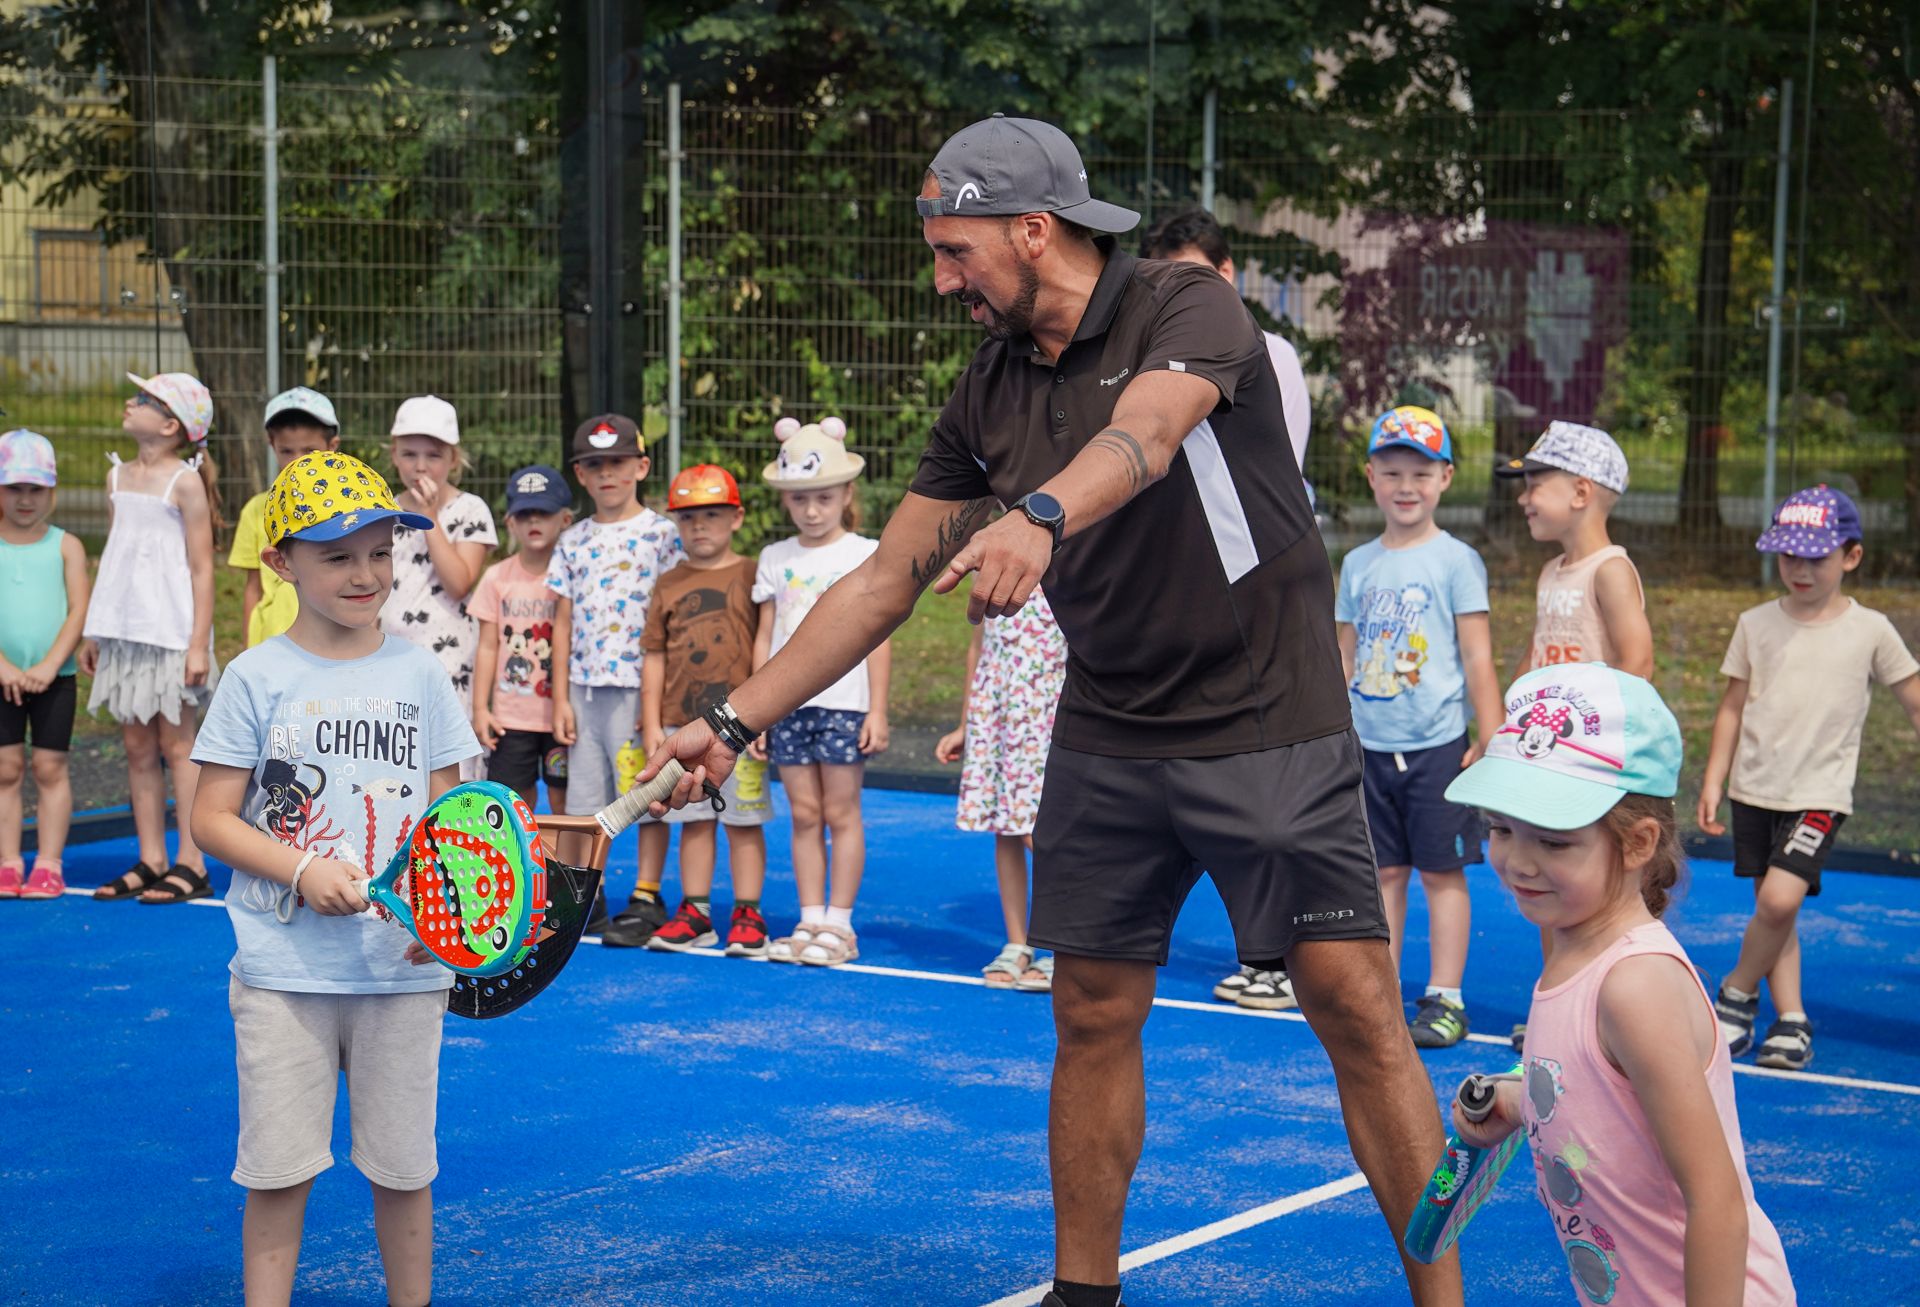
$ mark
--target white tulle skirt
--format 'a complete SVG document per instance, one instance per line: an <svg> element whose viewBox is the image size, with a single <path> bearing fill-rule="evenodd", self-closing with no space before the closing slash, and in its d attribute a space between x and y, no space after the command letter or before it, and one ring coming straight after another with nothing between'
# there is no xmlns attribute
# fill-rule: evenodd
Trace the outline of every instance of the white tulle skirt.
<svg viewBox="0 0 1920 1307"><path fill-rule="evenodd" d="M188 687L185 682L185 652L143 643L113 639L98 639L99 658L88 704L89 714L105 709L109 716L124 724L144 723L161 716L175 726L181 722L183 709L196 712L209 702L219 676L217 663L209 652L209 676L204 686Z"/></svg>

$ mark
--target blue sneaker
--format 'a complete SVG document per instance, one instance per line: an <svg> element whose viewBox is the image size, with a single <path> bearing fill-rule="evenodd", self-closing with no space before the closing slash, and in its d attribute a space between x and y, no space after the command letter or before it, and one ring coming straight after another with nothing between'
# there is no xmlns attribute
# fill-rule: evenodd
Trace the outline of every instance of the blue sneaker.
<svg viewBox="0 0 1920 1307"><path fill-rule="evenodd" d="M1757 1020L1758 998L1740 999L1729 996L1724 982L1716 994L1714 1008L1723 1036L1727 1040L1731 1056L1740 1057L1752 1046L1754 1026Z"/></svg>

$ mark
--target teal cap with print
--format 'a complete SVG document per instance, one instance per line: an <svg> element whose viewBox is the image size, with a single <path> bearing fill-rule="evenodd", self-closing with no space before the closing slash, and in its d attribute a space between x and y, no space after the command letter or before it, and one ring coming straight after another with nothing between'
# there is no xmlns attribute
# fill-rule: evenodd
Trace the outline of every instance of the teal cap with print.
<svg viewBox="0 0 1920 1307"><path fill-rule="evenodd" d="M1683 745L1677 721L1650 682L1598 662L1552 665L1531 671L1516 680L1505 696L1506 719L1480 758L1445 789L1446 799L1503 814L1545 829L1570 830L1598 821L1628 793L1670 798L1677 792Z"/></svg>

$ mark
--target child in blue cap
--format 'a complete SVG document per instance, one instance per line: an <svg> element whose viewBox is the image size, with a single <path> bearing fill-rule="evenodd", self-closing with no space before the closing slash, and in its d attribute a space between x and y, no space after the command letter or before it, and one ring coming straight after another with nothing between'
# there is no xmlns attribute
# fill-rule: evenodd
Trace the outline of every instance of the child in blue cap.
<svg viewBox="0 0 1920 1307"><path fill-rule="evenodd" d="M1864 558L1858 510L1846 494L1821 484L1785 498L1755 548L1776 555L1786 594L1741 614L1721 668L1728 681L1715 720L1696 816L1701 829L1716 836L1727 831L1717 816L1723 796L1731 797L1735 875L1755 879L1756 904L1737 963L1720 988L1716 1008L1732 1054L1738 1057L1752 1045L1761 980L1767 980L1777 1014L1755 1058L1762 1067L1802 1071L1813 1058L1813 1026L1805 1009L1797 918L1804 897L1820 894L1822 868L1851 807L1861 736L1874 682L1889 686L1920 732L1920 667L1889 620L1841 592L1844 579Z"/></svg>
<svg viewBox="0 0 1920 1307"><path fill-rule="evenodd" d="M1529 1009L1523 1066L1498 1085L1493 1113L1478 1125L1455 1114L1455 1128L1466 1142L1488 1148L1521 1128L1531 1148L1538 1195L1551 1216L1579 1303L1743 1302L1750 1307L1785 1307L1796 1298L1780 1237L1753 1197L1736 1110L1731 1058L1720 1038L1713 1007L1683 948L1660 918L1683 868L1674 805L1682 754L1679 726L1652 686L1637 676L1591 662L1549 666L1525 674L1507 690L1504 722L1477 761L1446 790L1447 798L1485 810L1491 862L1525 917L1547 935L1546 960Z"/></svg>

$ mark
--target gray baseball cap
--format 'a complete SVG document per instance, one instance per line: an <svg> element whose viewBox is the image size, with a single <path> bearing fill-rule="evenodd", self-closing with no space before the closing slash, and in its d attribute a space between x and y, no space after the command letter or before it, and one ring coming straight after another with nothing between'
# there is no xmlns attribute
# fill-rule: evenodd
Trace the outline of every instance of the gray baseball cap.
<svg viewBox="0 0 1920 1307"><path fill-rule="evenodd" d="M939 198L918 198L915 205L921 217L1011 216L1046 211L1102 233L1125 233L1138 226L1138 212L1091 198L1082 157L1070 138L1058 128L1042 121L996 114L956 132L939 150L930 167L941 189Z"/></svg>

